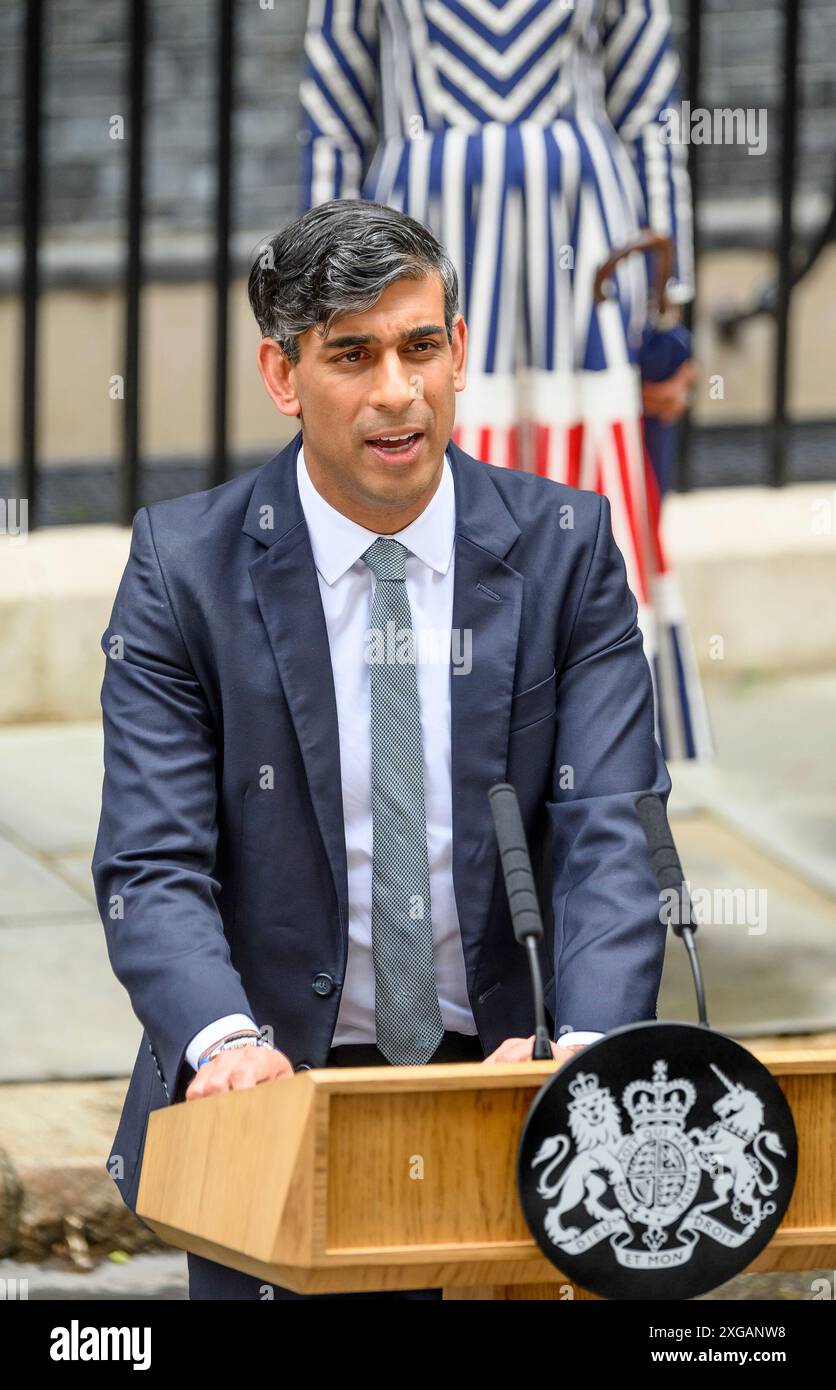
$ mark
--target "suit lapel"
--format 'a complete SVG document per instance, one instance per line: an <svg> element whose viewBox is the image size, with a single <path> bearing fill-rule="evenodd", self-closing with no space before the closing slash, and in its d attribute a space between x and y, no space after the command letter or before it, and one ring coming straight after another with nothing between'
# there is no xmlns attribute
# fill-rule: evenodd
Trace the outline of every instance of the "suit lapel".
<svg viewBox="0 0 836 1390"><path fill-rule="evenodd" d="M505 780L511 699L513 694L524 577L502 559L521 532L491 480L490 466L464 453L451 439L448 448L456 489L456 532L453 613L454 651L467 651L464 634L471 632L472 670L457 673L451 662L451 751L453 880L468 977L474 977L497 865L497 848L487 792L492 784Z"/></svg>
<svg viewBox="0 0 836 1390"><path fill-rule="evenodd" d="M296 461L302 438L301 432L258 474L242 529L268 548L248 567L303 757L309 788L336 891L341 930L348 939L348 898L345 835L342 804L339 738L336 701L327 630L309 535L298 493Z"/></svg>
<svg viewBox="0 0 836 1390"><path fill-rule="evenodd" d="M456 507L455 569L452 624L457 653L472 652L472 666L457 673L451 661L451 767L453 822L453 878L466 961L472 970L489 906L497 859L487 789L504 778L524 578L502 559L521 532L491 480L490 466L472 458L450 441L447 448L454 480ZM302 432L258 472L242 529L266 548L248 567L303 757L312 800L336 889L342 930L348 933L348 896L337 711L328 637L314 560L296 483L296 463Z"/></svg>

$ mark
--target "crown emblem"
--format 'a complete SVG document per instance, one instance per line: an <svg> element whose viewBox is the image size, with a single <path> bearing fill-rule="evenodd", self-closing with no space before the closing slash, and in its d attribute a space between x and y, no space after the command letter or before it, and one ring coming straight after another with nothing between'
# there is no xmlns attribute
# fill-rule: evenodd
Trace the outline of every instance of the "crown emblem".
<svg viewBox="0 0 836 1390"><path fill-rule="evenodd" d="M621 1101L630 1115L633 1126L657 1123L676 1124L681 1129L688 1111L696 1100L696 1088L686 1079L669 1080L667 1074L667 1062L658 1059L654 1064L652 1081L635 1081L626 1087Z"/></svg>
<svg viewBox="0 0 836 1390"><path fill-rule="evenodd" d="M582 1099L598 1092L599 1088L599 1079L597 1075L580 1072L569 1084L569 1091L575 1099Z"/></svg>

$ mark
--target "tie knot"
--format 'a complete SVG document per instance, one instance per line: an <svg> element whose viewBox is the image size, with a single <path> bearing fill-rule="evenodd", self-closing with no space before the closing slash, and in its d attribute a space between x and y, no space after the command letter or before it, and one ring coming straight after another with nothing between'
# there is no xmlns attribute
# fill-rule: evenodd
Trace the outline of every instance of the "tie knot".
<svg viewBox="0 0 836 1390"><path fill-rule="evenodd" d="M378 537L361 556L378 580L403 581L405 577L405 561L407 550L405 546L393 538Z"/></svg>

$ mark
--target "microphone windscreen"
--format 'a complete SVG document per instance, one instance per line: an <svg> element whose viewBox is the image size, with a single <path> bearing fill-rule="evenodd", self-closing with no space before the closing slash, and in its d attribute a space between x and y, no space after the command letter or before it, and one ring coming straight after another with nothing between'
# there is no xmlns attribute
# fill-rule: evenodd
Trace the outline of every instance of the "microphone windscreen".
<svg viewBox="0 0 836 1390"><path fill-rule="evenodd" d="M669 898L672 889L678 900L677 911L669 913L669 924L678 935L683 926L695 926L692 920L690 901L684 882L683 871L663 803L656 793L643 793L635 799L636 812L647 842L651 862L661 894L666 894Z"/></svg>
<svg viewBox="0 0 836 1390"><path fill-rule="evenodd" d="M543 935L542 921L532 873L524 827L515 790L510 783L498 783L488 790L515 937L520 942L533 935L540 940Z"/></svg>

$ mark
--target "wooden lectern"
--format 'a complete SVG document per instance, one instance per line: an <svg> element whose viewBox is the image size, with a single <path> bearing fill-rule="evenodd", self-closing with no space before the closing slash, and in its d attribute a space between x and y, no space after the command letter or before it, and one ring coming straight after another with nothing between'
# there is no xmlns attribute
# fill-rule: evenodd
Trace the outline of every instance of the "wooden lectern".
<svg viewBox="0 0 836 1390"><path fill-rule="evenodd" d="M441 1064L409 1067L333 1068L306 1071L256 1087L153 1111L150 1116L136 1211L166 1242L302 1293L443 1287L445 1299L562 1299L595 1296L577 1288L544 1258L529 1232L516 1193L516 1159L523 1124L538 1090L556 1069L552 1061L520 1064ZM796 1190L781 1227L747 1272L836 1267L836 1048L793 1047L752 1046L750 1050L777 1078L793 1112L800 1141Z"/></svg>

